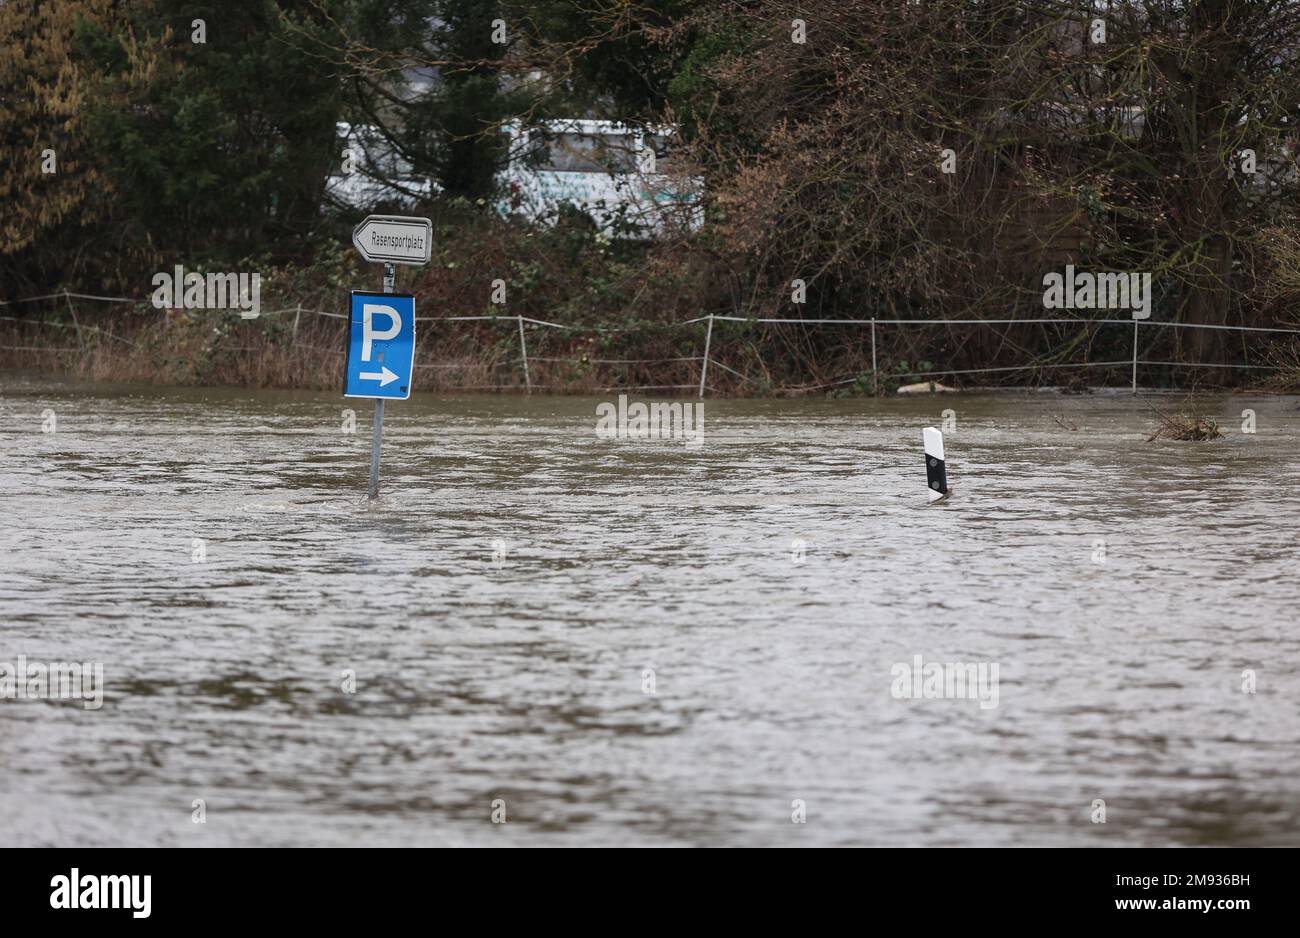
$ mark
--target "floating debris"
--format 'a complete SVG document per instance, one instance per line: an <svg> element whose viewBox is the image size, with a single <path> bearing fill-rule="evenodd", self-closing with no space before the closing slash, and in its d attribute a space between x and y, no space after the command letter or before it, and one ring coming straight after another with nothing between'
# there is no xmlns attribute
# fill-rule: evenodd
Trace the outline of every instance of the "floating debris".
<svg viewBox="0 0 1300 938"><path fill-rule="evenodd" d="M1215 420L1203 415L1169 415L1161 413L1159 427L1145 438L1149 442L1161 439L1184 441L1205 441L1223 438Z"/></svg>
<svg viewBox="0 0 1300 938"><path fill-rule="evenodd" d="M930 381L906 385L899 387L896 393L900 395L906 395L950 393L958 393L958 389L946 386L939 382Z"/></svg>

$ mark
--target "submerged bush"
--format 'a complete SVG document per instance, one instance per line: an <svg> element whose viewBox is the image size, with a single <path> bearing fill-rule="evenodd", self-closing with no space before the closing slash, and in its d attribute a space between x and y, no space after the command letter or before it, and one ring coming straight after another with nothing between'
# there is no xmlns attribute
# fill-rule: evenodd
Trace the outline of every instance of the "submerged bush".
<svg viewBox="0 0 1300 938"><path fill-rule="evenodd" d="M1221 439L1223 435L1218 428L1217 422L1210 418L1200 414L1186 415L1179 414L1171 415L1161 413L1158 428L1146 437L1147 442L1163 439L1183 441L1204 441Z"/></svg>

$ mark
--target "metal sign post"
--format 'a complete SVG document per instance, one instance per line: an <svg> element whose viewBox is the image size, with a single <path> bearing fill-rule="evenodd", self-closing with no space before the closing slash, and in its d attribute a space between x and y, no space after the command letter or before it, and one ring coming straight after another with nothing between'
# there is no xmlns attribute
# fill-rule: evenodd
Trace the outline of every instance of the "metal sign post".
<svg viewBox="0 0 1300 938"><path fill-rule="evenodd" d="M381 294L353 291L349 316L348 343L344 396L349 397L372 397L375 401L368 494L371 500L378 497L385 399L409 399L414 374L415 319L413 294L394 294L395 264L424 265L431 259L432 224L428 218L392 216L368 216L353 232L353 244L366 260L384 264Z"/></svg>
<svg viewBox="0 0 1300 938"><path fill-rule="evenodd" d="M375 398L375 405L373 424L371 461L369 479L369 490L368 497L375 500L378 496L381 450L383 426L384 398ZM395 281L395 267L393 263L389 262L384 265L382 287L384 294L392 294Z"/></svg>

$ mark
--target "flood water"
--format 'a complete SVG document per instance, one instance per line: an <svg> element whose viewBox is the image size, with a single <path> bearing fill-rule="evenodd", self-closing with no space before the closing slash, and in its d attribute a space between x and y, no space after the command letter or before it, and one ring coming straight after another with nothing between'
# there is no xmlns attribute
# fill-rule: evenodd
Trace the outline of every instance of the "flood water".
<svg viewBox="0 0 1300 938"><path fill-rule="evenodd" d="M0 375L0 660L102 662L105 690L99 710L75 700L0 699L0 820L12 845L1300 845L1300 401L1293 397L1201 396L1227 437L1214 443L1144 442L1155 414L1129 394L1018 393L928 399L707 401L704 444L597 439L594 398L421 396L386 407L382 499L366 502L371 404L324 394L78 385ZM923 661L998 664L997 706L969 699L896 699L892 667ZM957 425L946 434L951 500L928 506L920 433L948 407ZM1256 433L1240 432L1245 408L1256 411ZM1159 395L1155 406L1178 410L1182 397ZM356 410L355 433L344 432L344 408Z"/></svg>

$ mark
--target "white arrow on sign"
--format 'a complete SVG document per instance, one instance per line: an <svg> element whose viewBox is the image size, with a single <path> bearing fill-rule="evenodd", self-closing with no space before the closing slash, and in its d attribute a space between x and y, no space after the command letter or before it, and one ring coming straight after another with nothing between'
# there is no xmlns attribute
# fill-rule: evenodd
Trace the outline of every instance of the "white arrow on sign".
<svg viewBox="0 0 1300 938"><path fill-rule="evenodd" d="M427 264L431 257L432 224L429 218L379 215L370 215L353 230L353 244L367 261L419 265Z"/></svg>
<svg viewBox="0 0 1300 938"><path fill-rule="evenodd" d="M385 386L389 383L398 379L398 375L394 373L385 366L381 366L381 372L362 372L357 375L360 380L374 380L379 381L381 387Z"/></svg>

